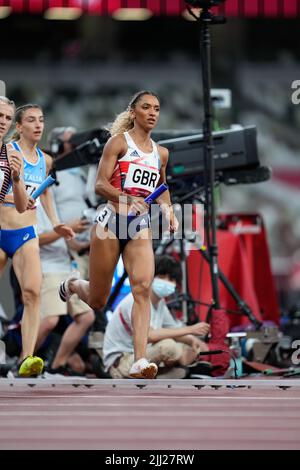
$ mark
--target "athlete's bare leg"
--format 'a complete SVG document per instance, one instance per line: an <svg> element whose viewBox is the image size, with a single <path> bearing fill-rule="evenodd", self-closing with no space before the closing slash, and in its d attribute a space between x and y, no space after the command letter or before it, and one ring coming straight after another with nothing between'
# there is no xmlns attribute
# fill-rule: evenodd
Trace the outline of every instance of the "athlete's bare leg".
<svg viewBox="0 0 300 470"><path fill-rule="evenodd" d="M95 225L92 230L91 235L89 270L90 281L78 280L70 281L68 286L71 293L76 293L80 299L87 303L92 309L97 310L103 308L106 302L111 290L113 275L120 256L120 248L118 239L114 236L113 238L104 235L108 232L100 226Z"/></svg>
<svg viewBox="0 0 300 470"><path fill-rule="evenodd" d="M148 230L149 236L145 239L131 240L126 246L124 250L123 257L124 265L129 277L131 287L134 300L132 311L133 337L135 361L146 357L146 349L148 341L148 337L150 320L150 291L154 275L154 257L150 232Z"/></svg>
<svg viewBox="0 0 300 470"><path fill-rule="evenodd" d="M6 266L8 258L5 252L1 249L0 250L0 279L2 275Z"/></svg>
<svg viewBox="0 0 300 470"><path fill-rule="evenodd" d="M38 238L36 238L24 244L13 256L13 267L21 288L24 307L23 315L21 324L22 340L22 358L33 355L37 339L40 321L40 295L42 279L42 275L40 262Z"/></svg>

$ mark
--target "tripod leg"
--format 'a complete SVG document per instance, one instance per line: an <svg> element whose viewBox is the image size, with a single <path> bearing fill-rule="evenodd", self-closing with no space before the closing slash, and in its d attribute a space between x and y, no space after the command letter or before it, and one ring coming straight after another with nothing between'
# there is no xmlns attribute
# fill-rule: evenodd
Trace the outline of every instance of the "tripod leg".
<svg viewBox="0 0 300 470"><path fill-rule="evenodd" d="M218 274L221 281L237 304L239 308L249 319L252 322L256 329L260 329L262 324L254 315L251 309L247 304L240 296L234 288L228 279L220 269ZM205 249L201 249L200 252L203 258L209 263L209 257Z"/></svg>

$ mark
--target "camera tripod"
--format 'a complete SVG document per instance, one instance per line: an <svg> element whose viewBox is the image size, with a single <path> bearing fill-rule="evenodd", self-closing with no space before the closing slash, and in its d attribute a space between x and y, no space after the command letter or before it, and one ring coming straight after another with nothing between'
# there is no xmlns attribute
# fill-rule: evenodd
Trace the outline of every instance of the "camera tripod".
<svg viewBox="0 0 300 470"><path fill-rule="evenodd" d="M182 272L182 293L178 295L176 299L172 300L168 305L170 307L180 301L183 315L183 320L188 324L192 324L199 321L198 316L195 311L195 305L204 305L208 307L208 315L207 320L209 322L214 304L207 304L201 301L194 300L190 294L188 276L187 256L185 246L186 242L193 243L197 242L197 236L196 232L189 232L186 235L184 224L183 225L182 235L179 240L175 240L173 233L166 238L161 240L160 244L156 247L155 254L160 255L164 254L175 242L179 241L179 256ZM220 280L236 303L239 311L229 311L232 313L246 315L257 330L261 327L261 323L254 315L250 307L240 296L224 273L218 268L217 282ZM195 213L195 201L204 204L204 188L198 187L176 200L176 204L182 205L188 201L193 207L193 216ZM204 245L202 239L198 244L197 251L206 262L210 264L210 259L208 250Z"/></svg>

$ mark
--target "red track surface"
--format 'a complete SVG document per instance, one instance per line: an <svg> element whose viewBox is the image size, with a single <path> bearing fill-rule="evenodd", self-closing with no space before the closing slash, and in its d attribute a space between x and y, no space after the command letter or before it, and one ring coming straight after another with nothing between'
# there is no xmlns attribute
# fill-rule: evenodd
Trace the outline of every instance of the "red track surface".
<svg viewBox="0 0 300 470"><path fill-rule="evenodd" d="M144 389L101 386L75 388L71 385L65 386L31 388L24 384L14 387L0 387L0 449L158 449L300 449L300 388L293 388L286 390L271 388L266 390L256 389L196 389L190 386L166 388L148 386Z"/></svg>

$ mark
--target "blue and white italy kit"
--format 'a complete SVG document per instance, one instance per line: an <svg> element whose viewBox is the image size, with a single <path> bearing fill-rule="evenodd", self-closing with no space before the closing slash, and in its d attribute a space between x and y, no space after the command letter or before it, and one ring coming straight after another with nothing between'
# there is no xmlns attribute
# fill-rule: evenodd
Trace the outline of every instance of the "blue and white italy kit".
<svg viewBox="0 0 300 470"><path fill-rule="evenodd" d="M36 151L38 159L36 163L29 162L24 155L18 143L14 141L9 144L12 148L18 151L22 155L24 163L24 182L27 193L31 196L32 194L46 178L46 163L45 158L41 149L37 148ZM37 231L35 226L30 226L19 229L11 230L1 229L0 234L0 248L6 253L8 257L12 258L16 251L22 246L30 240L37 237ZM5 206L14 206L14 203L4 203ZM7 194L12 194L12 186ZM37 200L35 204L39 204L39 200Z"/></svg>

